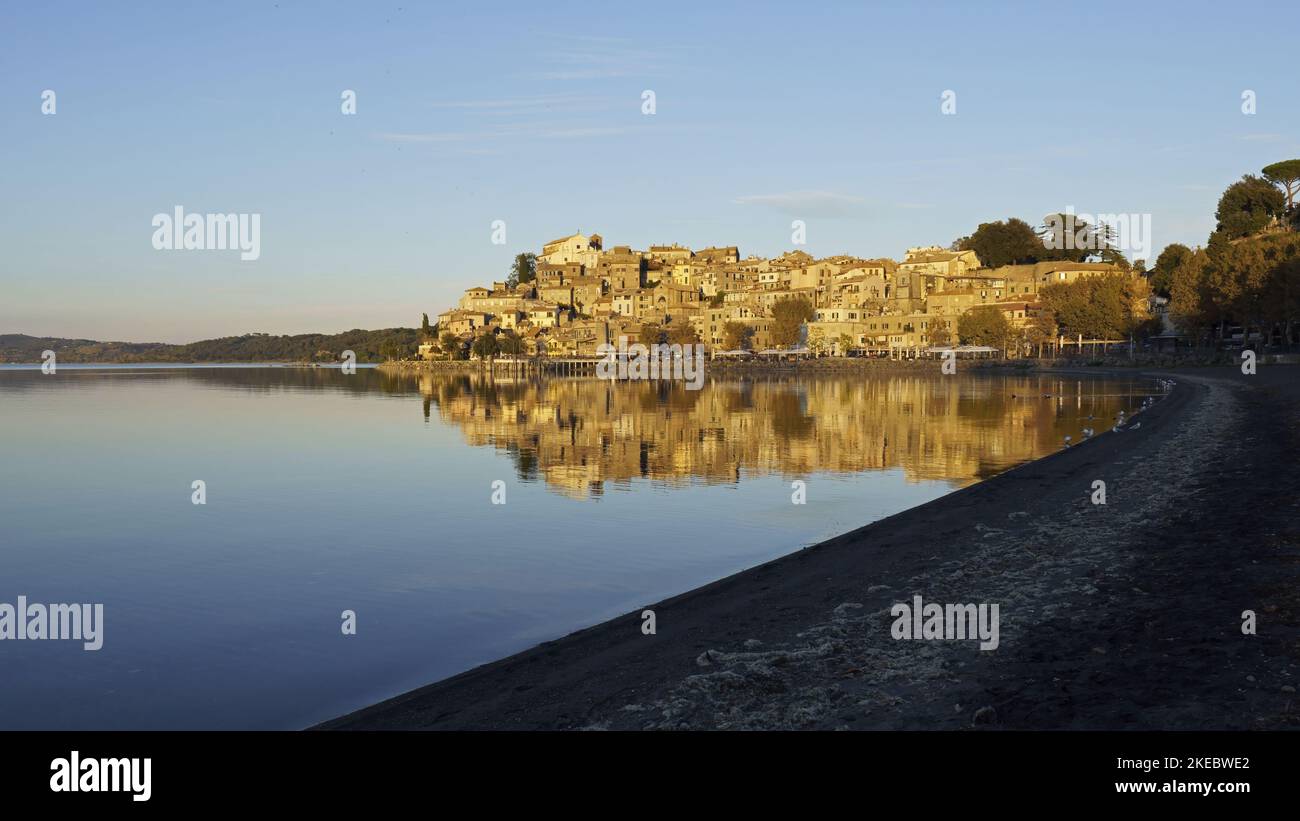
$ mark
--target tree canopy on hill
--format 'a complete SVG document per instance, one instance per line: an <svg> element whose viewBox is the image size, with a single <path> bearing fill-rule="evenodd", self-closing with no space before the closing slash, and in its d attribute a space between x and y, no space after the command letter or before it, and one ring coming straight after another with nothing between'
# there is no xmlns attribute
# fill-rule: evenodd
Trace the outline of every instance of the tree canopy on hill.
<svg viewBox="0 0 1300 821"><path fill-rule="evenodd" d="M974 251L982 264L988 267L998 267L1014 264L1030 263L1038 261L1045 250L1043 243L1033 228L1028 223L1012 216L1006 220L980 224L972 235L958 239L954 244L954 249Z"/></svg>
<svg viewBox="0 0 1300 821"><path fill-rule="evenodd" d="M1238 324L1267 332L1279 326L1284 326L1283 339L1290 339L1291 330L1300 314L1300 237L1290 232L1253 237L1237 241L1214 237L1206 249L1197 251L1174 272L1171 293L1171 311L1179 325L1187 330L1203 332L1216 327L1221 334L1224 324Z"/></svg>
<svg viewBox="0 0 1300 821"><path fill-rule="evenodd" d="M1230 239L1246 237L1261 231L1283 215L1286 204L1286 198L1282 191L1265 178L1245 174L1241 180L1230 185L1221 196L1216 212L1217 232Z"/></svg>
<svg viewBox="0 0 1300 821"><path fill-rule="evenodd" d="M1290 212L1295 206L1296 195L1300 192L1300 159L1292 159L1271 164L1263 168L1261 172L1266 179L1282 188L1285 198L1286 209Z"/></svg>
<svg viewBox="0 0 1300 821"><path fill-rule="evenodd" d="M535 281L536 277L537 255L530 252L524 252L516 255L506 280L506 286L513 288L519 285Z"/></svg>
<svg viewBox="0 0 1300 821"><path fill-rule="evenodd" d="M973 234L958 239L950 246L955 250L970 250L975 252L982 265L994 268L1009 265L1056 261L1085 262L1095 259L1128 267L1128 262L1115 247L1114 227L1103 224L1093 225L1078 215L1070 213L1048 214L1037 229L1021 219L1010 217L1006 220L980 224Z"/></svg>
<svg viewBox="0 0 1300 821"><path fill-rule="evenodd" d="M1169 246L1157 261L1152 285L1168 285L1170 314L1180 328L1199 342L1213 335L1223 342L1230 326L1241 326L1243 340L1257 332L1266 345L1279 335L1283 344L1292 344L1300 315L1300 210L1294 200L1300 189L1300 160L1286 160L1263 167L1262 176L1246 175L1226 188L1215 211L1218 223L1205 248L1190 250L1183 246Z"/></svg>

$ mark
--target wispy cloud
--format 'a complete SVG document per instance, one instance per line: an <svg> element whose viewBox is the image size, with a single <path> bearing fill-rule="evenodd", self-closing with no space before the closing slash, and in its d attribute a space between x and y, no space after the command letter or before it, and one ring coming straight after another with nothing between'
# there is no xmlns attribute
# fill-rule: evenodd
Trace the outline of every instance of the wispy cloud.
<svg viewBox="0 0 1300 821"><path fill-rule="evenodd" d="M630 132L632 128L611 126L569 127L561 125L515 124L486 130L451 132L377 132L372 136L384 142L426 144L473 142L484 142L516 137L550 139L575 139L611 136Z"/></svg>
<svg viewBox="0 0 1300 821"><path fill-rule="evenodd" d="M614 37L558 34L549 36L547 49L536 58L540 68L533 76L538 79L552 81L576 81L631 77L648 77L662 74L673 56L670 48L645 49L643 40Z"/></svg>
<svg viewBox="0 0 1300 821"><path fill-rule="evenodd" d="M624 77L632 73L630 69L622 67L606 67L582 69L542 71L537 75L540 79L549 80L585 80Z"/></svg>
<svg viewBox="0 0 1300 821"><path fill-rule="evenodd" d="M428 143L451 142L469 139L472 135L465 133L455 133L451 132L441 133L407 133L379 132L374 134L375 138L385 142L404 143Z"/></svg>
<svg viewBox="0 0 1300 821"><path fill-rule="evenodd" d="M590 113L610 110L618 103L613 98L576 94L550 94L525 97L467 100L437 101L431 104L433 108L471 112L486 116L517 115L525 116L539 113L556 114Z"/></svg>
<svg viewBox="0 0 1300 821"><path fill-rule="evenodd" d="M732 199L733 203L743 205L756 205L772 208L795 217L841 217L853 215L858 212L865 201L860 197L825 191L799 191L782 193L743 196Z"/></svg>
<svg viewBox="0 0 1300 821"><path fill-rule="evenodd" d="M1244 141L1257 142L1276 142L1284 139L1283 135L1275 133L1253 133L1251 134L1240 135L1240 139Z"/></svg>
<svg viewBox="0 0 1300 821"><path fill-rule="evenodd" d="M386 142L435 144L442 143L487 142L513 138L536 139L576 139L606 137L634 131L649 124L613 126L607 113L621 107L636 112L639 100L621 101L612 97L574 94L543 94L545 95L457 100L440 100L427 104L448 114L440 119L452 127L437 131L386 131L373 133L372 137Z"/></svg>
<svg viewBox="0 0 1300 821"><path fill-rule="evenodd" d="M577 138L607 136L627 133L630 129L621 127L580 127L576 128L563 128L538 131L537 136L552 139Z"/></svg>

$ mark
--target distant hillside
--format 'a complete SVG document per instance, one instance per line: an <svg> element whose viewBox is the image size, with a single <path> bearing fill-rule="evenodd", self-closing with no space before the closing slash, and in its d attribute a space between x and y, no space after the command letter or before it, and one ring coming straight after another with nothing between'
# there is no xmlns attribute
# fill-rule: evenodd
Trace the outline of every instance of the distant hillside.
<svg viewBox="0 0 1300 821"><path fill-rule="evenodd" d="M158 343L104 342L96 340L35 337L21 334L0 334L0 363L38 363L44 350L54 350L60 363L222 362L338 362L342 350L353 350L359 362L377 362L415 354L420 332L412 328L391 328L379 330L353 330L338 334L311 334L289 335L250 334L199 341L182 345Z"/></svg>

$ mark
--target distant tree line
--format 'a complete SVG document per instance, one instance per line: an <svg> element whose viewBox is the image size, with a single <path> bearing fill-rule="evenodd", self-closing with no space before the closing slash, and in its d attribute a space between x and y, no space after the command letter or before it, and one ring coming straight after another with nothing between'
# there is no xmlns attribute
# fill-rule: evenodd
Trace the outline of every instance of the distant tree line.
<svg viewBox="0 0 1300 821"><path fill-rule="evenodd" d="M205 340L186 344L109 342L19 335L0 335L0 362L40 362L43 350L54 350L60 362L77 363L212 362L299 362L338 363L343 350L354 350L358 362L372 363L415 355L420 333L415 328L391 328L378 330L352 330L337 334L274 335L259 333Z"/></svg>

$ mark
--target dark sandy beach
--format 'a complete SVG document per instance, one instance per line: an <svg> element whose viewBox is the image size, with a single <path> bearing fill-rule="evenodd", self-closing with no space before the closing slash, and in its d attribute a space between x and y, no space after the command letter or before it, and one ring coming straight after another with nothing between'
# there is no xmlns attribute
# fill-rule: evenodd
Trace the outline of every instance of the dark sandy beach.
<svg viewBox="0 0 1300 821"><path fill-rule="evenodd" d="M1233 368L1181 370L1157 374L1178 381L1173 391L1120 432L1113 432L855 531L662 602L645 604L657 615L657 635L642 635L640 610L320 725L327 729L947 729L970 728L1097 729L1270 729L1300 726L1300 535L1300 366L1262 366L1254 377ZM920 594L927 602L998 602L1001 616L1000 647L986 652L970 641L896 641L890 636L891 606ZM1257 613L1258 635L1242 635L1242 611ZM1107 504L1090 502L1093 481L1106 482Z"/></svg>

